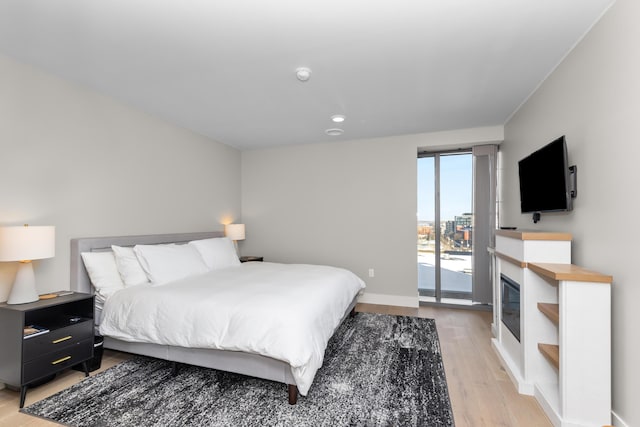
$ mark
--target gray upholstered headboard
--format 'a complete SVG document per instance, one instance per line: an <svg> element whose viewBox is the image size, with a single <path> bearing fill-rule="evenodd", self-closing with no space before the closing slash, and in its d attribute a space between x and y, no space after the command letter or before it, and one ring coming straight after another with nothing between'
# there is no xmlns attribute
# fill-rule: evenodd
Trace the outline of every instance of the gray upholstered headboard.
<svg viewBox="0 0 640 427"><path fill-rule="evenodd" d="M123 236L102 237L78 238L71 240L71 249L70 286L72 291L88 293L93 293L93 288L81 257L81 253L86 252L95 252L111 250L111 245L126 246L133 246L137 244L146 244L185 243L190 241L215 237L224 237L224 232L196 232L192 233L163 234L153 235Z"/></svg>

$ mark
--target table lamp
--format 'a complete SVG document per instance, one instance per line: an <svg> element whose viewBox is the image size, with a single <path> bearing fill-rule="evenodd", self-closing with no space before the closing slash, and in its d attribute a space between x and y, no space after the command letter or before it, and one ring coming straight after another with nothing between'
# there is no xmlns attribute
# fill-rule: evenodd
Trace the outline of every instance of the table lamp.
<svg viewBox="0 0 640 427"><path fill-rule="evenodd" d="M26 225L21 226L0 227L0 262L20 261L20 262L7 304L22 304L37 301L39 297L35 284L35 277L31 260L50 258L55 256L55 226L30 226Z"/></svg>
<svg viewBox="0 0 640 427"><path fill-rule="evenodd" d="M228 238L233 241L235 246L236 252L238 255L238 247L237 240L245 240L245 224L229 224L225 226L225 233Z"/></svg>

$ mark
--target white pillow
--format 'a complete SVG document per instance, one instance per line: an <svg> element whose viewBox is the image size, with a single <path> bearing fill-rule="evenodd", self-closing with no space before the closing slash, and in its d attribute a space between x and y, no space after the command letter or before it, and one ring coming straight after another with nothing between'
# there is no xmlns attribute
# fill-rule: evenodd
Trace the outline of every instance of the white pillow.
<svg viewBox="0 0 640 427"><path fill-rule="evenodd" d="M84 252L80 254L82 258L90 279L95 289L95 297L96 305L101 307L108 297L119 290L124 289L125 286L118 271L115 258L113 252L109 251L105 252Z"/></svg>
<svg viewBox="0 0 640 427"><path fill-rule="evenodd" d="M125 286L134 286L148 283L149 281L146 274L136 256L132 248L128 247L123 247L112 245L112 249L115 257L117 268Z"/></svg>
<svg viewBox="0 0 640 427"><path fill-rule="evenodd" d="M155 285L162 284L187 277L206 273L208 270L197 250L193 247L188 245L135 245L134 251L149 280Z"/></svg>
<svg viewBox="0 0 640 427"><path fill-rule="evenodd" d="M188 243L196 248L209 270L213 270L232 266L241 265L233 243L229 238L225 237L220 238L214 238L192 241Z"/></svg>

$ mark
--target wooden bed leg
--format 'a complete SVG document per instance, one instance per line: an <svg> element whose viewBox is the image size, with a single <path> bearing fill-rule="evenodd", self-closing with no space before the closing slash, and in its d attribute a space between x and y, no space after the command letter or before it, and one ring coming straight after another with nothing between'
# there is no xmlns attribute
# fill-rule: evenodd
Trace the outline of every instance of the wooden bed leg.
<svg viewBox="0 0 640 427"><path fill-rule="evenodd" d="M288 400L289 404L294 405L297 403L298 393L298 389L296 385L288 384Z"/></svg>
<svg viewBox="0 0 640 427"><path fill-rule="evenodd" d="M355 305L350 312L349 315L349 317L353 317L355 316L357 312L356 313Z"/></svg>
<svg viewBox="0 0 640 427"><path fill-rule="evenodd" d="M178 373L178 363L174 361L172 363L172 370L171 374L172 376L176 376Z"/></svg>

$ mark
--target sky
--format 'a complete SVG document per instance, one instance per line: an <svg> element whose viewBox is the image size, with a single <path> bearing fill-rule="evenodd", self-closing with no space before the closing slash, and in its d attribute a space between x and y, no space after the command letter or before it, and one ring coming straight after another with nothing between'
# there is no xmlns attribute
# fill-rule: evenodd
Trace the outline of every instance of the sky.
<svg viewBox="0 0 640 427"><path fill-rule="evenodd" d="M441 221L452 220L457 216L463 213L472 212L472 154L466 152L465 154L445 155L440 155L441 189ZM435 220L434 207L434 157L428 157L418 158L418 221L431 221Z"/></svg>

